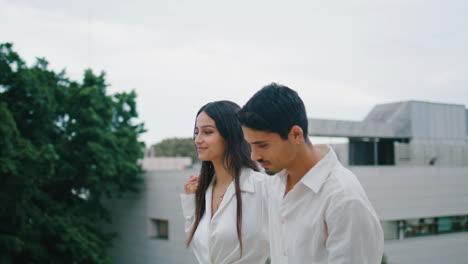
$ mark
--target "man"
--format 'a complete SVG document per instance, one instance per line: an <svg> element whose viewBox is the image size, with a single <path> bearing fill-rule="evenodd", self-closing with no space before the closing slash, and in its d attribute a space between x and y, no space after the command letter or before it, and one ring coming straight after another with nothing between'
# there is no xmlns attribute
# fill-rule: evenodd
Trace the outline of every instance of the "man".
<svg viewBox="0 0 468 264"><path fill-rule="evenodd" d="M243 129L245 139L252 146L251 158L259 162L267 174L275 175L268 183L270 189L269 206L269 222L271 257L272 263L278 264L291 263L330 263L375 264L380 263L383 255L383 232L378 218L361 185L353 173L341 165L332 149L328 146L323 149L313 145L308 138L308 122L304 105L297 93L287 87L273 83L266 86L255 94L238 113Z"/></svg>

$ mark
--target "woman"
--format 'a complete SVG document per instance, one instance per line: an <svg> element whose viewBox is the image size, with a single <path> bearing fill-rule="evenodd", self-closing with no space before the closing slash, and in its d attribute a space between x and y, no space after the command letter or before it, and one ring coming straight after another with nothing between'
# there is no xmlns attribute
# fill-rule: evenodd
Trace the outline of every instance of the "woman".
<svg viewBox="0 0 468 264"><path fill-rule="evenodd" d="M266 193L263 181L267 176L259 173L255 162L250 159L250 147L244 139L241 127L236 115L239 105L229 101L217 101L205 105L198 111L194 131L194 142L198 152L198 157L202 162L200 176L196 177L191 176L184 184L186 194L181 194L183 211L186 221L186 231L188 235L187 246L191 246L199 263L264 263L269 256Z"/></svg>

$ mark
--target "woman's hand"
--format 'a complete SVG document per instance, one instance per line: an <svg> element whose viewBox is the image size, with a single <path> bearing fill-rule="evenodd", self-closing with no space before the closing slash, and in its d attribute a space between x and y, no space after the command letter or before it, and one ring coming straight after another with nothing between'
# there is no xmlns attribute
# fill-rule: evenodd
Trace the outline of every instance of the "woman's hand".
<svg viewBox="0 0 468 264"><path fill-rule="evenodd" d="M184 182L185 195L186 194L194 194L196 191L198 187L198 182L199 176L195 176L191 175L188 180Z"/></svg>

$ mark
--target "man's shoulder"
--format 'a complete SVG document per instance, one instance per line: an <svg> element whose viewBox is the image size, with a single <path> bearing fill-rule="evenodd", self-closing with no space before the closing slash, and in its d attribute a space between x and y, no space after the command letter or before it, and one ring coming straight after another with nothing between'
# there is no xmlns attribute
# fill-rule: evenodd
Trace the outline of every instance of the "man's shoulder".
<svg viewBox="0 0 468 264"><path fill-rule="evenodd" d="M323 187L324 194L333 198L338 199L363 199L366 197L365 192L362 186L354 173L349 170L339 163L337 163L332 169L328 178Z"/></svg>

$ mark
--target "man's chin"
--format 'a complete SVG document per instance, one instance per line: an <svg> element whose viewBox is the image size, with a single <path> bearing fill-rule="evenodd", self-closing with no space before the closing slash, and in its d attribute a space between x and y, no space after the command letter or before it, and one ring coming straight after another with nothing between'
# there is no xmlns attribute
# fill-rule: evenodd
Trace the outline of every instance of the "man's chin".
<svg viewBox="0 0 468 264"><path fill-rule="evenodd" d="M265 173L268 175L272 176L277 174L277 171L275 171L265 168Z"/></svg>

